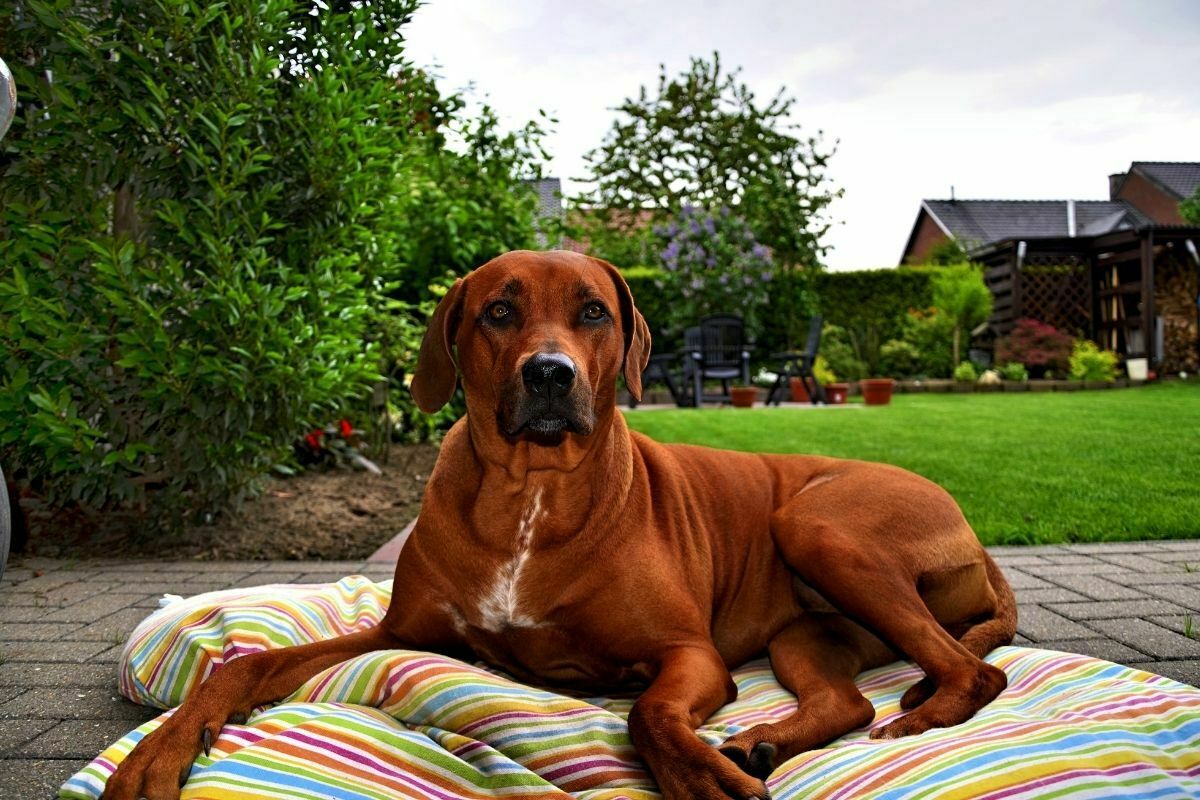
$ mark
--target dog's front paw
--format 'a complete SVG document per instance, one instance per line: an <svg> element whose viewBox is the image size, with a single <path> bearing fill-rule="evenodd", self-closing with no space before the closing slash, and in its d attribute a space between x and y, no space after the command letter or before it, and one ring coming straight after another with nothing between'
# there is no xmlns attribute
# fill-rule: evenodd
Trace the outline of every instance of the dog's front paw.
<svg viewBox="0 0 1200 800"><path fill-rule="evenodd" d="M108 780L99 800L178 800L181 788L191 771L194 760L201 751L208 752L213 738L211 731L198 725L188 725L177 714L164 722L160 727L143 738L134 749L119 765L115 773Z"/></svg>
<svg viewBox="0 0 1200 800"><path fill-rule="evenodd" d="M683 800L687 799L718 800L767 800L769 793L763 780L748 774L732 760L710 747L702 745L693 753L689 752L686 756L661 762L654 771L665 800Z"/></svg>

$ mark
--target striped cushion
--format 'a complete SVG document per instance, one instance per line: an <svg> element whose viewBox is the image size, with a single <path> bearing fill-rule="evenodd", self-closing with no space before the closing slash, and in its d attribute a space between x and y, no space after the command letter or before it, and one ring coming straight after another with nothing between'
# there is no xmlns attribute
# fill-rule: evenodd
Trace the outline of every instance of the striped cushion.
<svg viewBox="0 0 1200 800"><path fill-rule="evenodd" d="M571 796L591 800L659 797L629 741L625 721L634 697L574 698L523 686L490 669L427 653L396 650L367 654L318 674L284 703L256 712L245 725L227 725L209 756L200 756L182 795L188 799L323 798L533 798ZM966 724L894 741L870 741L862 730L784 763L768 780L773 798L1200 798L1200 691L1164 678L1088 657L1008 646L988 657L1009 675L1009 689ZM172 604L143 621L124 649L121 692L140 703L170 708L224 660L245 653L342 634L377 622L390 598L390 585L352 576L332 585L263 587L211 593ZM795 703L760 659L735 671L740 697L708 720L699 735L713 745L746 726L787 717ZM166 713L116 742L62 787L62 798L97 798L107 777L138 740L164 720ZM859 684L878 710L877 724L899 714L899 697L920 674L909 665L897 664L860 675Z"/></svg>

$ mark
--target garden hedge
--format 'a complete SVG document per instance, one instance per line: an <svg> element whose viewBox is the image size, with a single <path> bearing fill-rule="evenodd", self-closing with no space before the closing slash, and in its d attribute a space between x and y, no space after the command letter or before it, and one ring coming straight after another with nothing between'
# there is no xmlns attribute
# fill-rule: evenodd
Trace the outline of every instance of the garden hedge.
<svg viewBox="0 0 1200 800"><path fill-rule="evenodd" d="M802 278L775 289L764 317L764 328L757 337L755 357L760 358L783 349L802 346L811 313L820 313L828 324L834 324L850 330L876 330L880 342L902 337L903 322L910 308L928 309L932 302L932 270L903 268L845 272L798 273ZM673 300L655 281L661 280L659 270L651 267L634 267L623 271L639 307L654 333L660 332ZM655 350L670 349L672 345L665 342Z"/></svg>

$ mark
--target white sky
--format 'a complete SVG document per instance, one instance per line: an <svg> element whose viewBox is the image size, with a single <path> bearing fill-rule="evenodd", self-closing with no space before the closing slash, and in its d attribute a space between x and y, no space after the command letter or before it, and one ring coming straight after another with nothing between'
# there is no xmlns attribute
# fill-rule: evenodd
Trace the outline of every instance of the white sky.
<svg viewBox="0 0 1200 800"><path fill-rule="evenodd" d="M898 261L922 198L958 197L1107 199L1107 174L1126 170L1131 160L1200 161L1200 0L978 2L755 0L722 3L674 0L572 3L568 0L432 0L406 29L412 61L432 69L444 89L472 88L515 127L544 109L560 120L546 143L552 159L547 174L563 178L567 192L584 173L582 154L600 144L615 117L610 108L656 82L660 62L674 75L686 69L689 57L720 51L725 66L743 66L742 77L764 100L782 85L797 99L793 120L839 144L828 174L846 195L832 207L827 264L835 270L890 266Z"/></svg>

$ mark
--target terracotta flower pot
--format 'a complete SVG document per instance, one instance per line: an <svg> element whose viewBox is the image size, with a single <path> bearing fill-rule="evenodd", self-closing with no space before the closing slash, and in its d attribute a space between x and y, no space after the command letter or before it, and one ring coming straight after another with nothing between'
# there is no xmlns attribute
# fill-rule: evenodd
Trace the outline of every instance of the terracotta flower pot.
<svg viewBox="0 0 1200 800"><path fill-rule="evenodd" d="M806 403L810 402L810 397L804 381L800 378L792 376L789 380L789 385L792 401L798 403Z"/></svg>
<svg viewBox="0 0 1200 800"><path fill-rule="evenodd" d="M848 395L849 387L848 383L830 383L825 386L827 403L831 405L837 405L844 404Z"/></svg>
<svg viewBox="0 0 1200 800"><path fill-rule="evenodd" d="M758 392L757 387L732 387L730 390L732 406L740 408L749 408L753 406L757 398Z"/></svg>
<svg viewBox="0 0 1200 800"><path fill-rule="evenodd" d="M866 405L885 405L890 403L895 384L894 380L890 378L877 378L873 379L865 379L859 382L859 387Z"/></svg>

